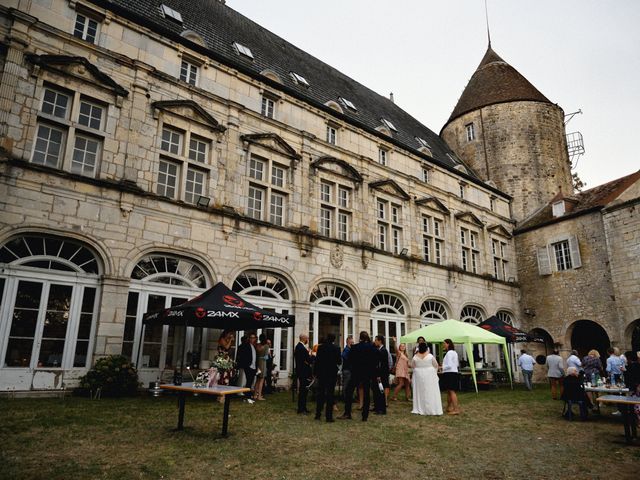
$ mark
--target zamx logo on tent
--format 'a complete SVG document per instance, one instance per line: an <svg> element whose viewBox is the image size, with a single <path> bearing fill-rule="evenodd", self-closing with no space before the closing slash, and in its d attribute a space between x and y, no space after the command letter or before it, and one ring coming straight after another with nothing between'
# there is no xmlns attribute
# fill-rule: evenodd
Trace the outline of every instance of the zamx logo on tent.
<svg viewBox="0 0 640 480"><path fill-rule="evenodd" d="M240 299L232 295L224 295L223 297L223 301L228 305L232 307L234 307L241 308L245 306L245 303Z"/></svg>
<svg viewBox="0 0 640 480"><path fill-rule="evenodd" d="M206 313L205 308L199 307L195 309L195 316L200 319L205 317Z"/></svg>
<svg viewBox="0 0 640 480"><path fill-rule="evenodd" d="M263 316L261 312L254 312L253 315L254 320L259 321L261 321L263 318Z"/></svg>

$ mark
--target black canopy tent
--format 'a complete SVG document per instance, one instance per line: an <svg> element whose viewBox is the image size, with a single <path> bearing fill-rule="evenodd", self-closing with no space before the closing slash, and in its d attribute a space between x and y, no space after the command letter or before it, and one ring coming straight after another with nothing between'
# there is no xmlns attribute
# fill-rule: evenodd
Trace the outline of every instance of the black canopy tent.
<svg viewBox="0 0 640 480"><path fill-rule="evenodd" d="M145 314L143 318L143 326L138 344L138 364L142 351L141 347L146 325L169 325L189 327L200 327L235 330L233 331L270 328L286 328L294 326L295 319L294 315L281 314L258 307L244 300L221 282L208 290L182 304L155 312ZM180 357L184 358L184 349ZM183 361L181 359L181 370Z"/></svg>
<svg viewBox="0 0 640 480"><path fill-rule="evenodd" d="M537 342L544 343L544 339L533 336L505 322L494 315L477 325L480 327L502 337L506 338L509 356L510 358L504 360L511 362L512 354L511 343L530 342Z"/></svg>
<svg viewBox="0 0 640 480"><path fill-rule="evenodd" d="M477 325L495 334L506 338L508 343L531 342L537 342L544 343L544 339L533 336L505 322L494 315Z"/></svg>

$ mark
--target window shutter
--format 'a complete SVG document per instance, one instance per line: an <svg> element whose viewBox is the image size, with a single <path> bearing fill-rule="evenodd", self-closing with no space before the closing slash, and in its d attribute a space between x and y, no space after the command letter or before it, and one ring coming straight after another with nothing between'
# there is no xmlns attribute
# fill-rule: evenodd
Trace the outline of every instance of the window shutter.
<svg viewBox="0 0 640 480"><path fill-rule="evenodd" d="M551 268L548 250L547 246L540 248L538 248L537 253L537 257L539 273L541 275L551 275Z"/></svg>
<svg viewBox="0 0 640 480"><path fill-rule="evenodd" d="M573 268L580 268L582 264L581 265L581 260L579 248L579 244L576 235L569 237L569 242L570 252L572 263Z"/></svg>

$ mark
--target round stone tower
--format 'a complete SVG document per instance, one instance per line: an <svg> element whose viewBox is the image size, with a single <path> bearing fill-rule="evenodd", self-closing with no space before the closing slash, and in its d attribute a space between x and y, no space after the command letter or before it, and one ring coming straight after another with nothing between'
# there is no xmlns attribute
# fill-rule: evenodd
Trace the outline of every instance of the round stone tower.
<svg viewBox="0 0 640 480"><path fill-rule="evenodd" d="M548 203L560 190L565 195L573 194L573 189L564 126L564 111L557 105L552 103L515 69L494 52L490 46L462 94L449 119L442 129L441 136L463 161L483 180L493 182L496 187L513 197L512 215L518 222Z"/></svg>

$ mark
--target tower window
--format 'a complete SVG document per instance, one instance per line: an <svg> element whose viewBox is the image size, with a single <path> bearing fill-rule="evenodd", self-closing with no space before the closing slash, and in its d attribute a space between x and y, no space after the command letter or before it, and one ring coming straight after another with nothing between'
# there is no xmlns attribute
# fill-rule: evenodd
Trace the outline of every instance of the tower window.
<svg viewBox="0 0 640 480"><path fill-rule="evenodd" d="M470 124L465 125L466 137L468 142L475 140L475 135L474 124L472 123L468 123Z"/></svg>

